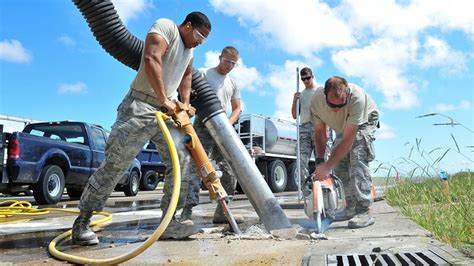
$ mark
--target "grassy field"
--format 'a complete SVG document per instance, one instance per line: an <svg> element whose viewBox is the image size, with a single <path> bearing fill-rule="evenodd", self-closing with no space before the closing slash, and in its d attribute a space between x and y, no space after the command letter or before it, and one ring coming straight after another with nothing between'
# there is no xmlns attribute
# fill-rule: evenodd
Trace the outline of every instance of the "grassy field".
<svg viewBox="0 0 474 266"><path fill-rule="evenodd" d="M473 173L459 173L450 177L448 181L443 183L440 179L426 179L414 180L390 181L388 185L394 185L385 192L385 198L389 204L399 208L403 214L434 234L435 238L460 250L471 258L474 256L473 250L474 244L474 229L473 225L474 217L474 182Z"/></svg>

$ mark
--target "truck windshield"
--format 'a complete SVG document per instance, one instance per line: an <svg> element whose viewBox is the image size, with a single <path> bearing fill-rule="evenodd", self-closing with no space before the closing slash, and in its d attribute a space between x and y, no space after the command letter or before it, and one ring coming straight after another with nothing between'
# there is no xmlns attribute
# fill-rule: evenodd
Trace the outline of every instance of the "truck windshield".
<svg viewBox="0 0 474 266"><path fill-rule="evenodd" d="M28 133L37 136L46 137L52 139L65 141L71 143L81 144L85 144L86 140L85 136L84 131L81 125L67 124L69 125L57 124L31 124L27 125L23 131L24 133Z"/></svg>

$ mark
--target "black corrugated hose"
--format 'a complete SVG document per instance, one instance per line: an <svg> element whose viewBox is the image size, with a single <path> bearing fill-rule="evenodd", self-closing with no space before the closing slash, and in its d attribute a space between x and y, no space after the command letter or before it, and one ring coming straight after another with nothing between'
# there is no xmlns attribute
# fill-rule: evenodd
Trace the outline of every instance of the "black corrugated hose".
<svg viewBox="0 0 474 266"><path fill-rule="evenodd" d="M88 24L96 39L105 50L116 59L127 66L135 70L138 70L140 63L144 42L129 32L120 19L114 7L113 3L109 0L73 0L74 3L81 12Z"/></svg>

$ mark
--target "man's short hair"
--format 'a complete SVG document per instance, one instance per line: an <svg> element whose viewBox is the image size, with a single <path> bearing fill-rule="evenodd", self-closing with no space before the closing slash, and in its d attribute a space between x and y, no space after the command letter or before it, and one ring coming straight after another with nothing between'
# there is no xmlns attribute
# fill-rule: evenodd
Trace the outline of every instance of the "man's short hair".
<svg viewBox="0 0 474 266"><path fill-rule="evenodd" d="M314 76L313 75L312 71L309 67L305 67L300 70L300 74L301 76L306 75Z"/></svg>
<svg viewBox="0 0 474 266"><path fill-rule="evenodd" d="M347 81L343 78L338 76L334 76L330 78L325 82L324 91L324 93L327 95L330 90L334 92L335 92L336 98L341 98L342 96L342 92L346 92L347 94L349 87Z"/></svg>
<svg viewBox="0 0 474 266"><path fill-rule="evenodd" d="M221 55L226 54L230 55L231 56L239 58L237 57L239 57L239 53L237 49L234 47L230 46L226 46L222 49L221 54Z"/></svg>
<svg viewBox="0 0 474 266"><path fill-rule="evenodd" d="M211 24L207 16L201 12L197 11L195 11L188 14L185 19L182 23L181 25L185 25L188 22L190 22L193 27L196 28L204 27L210 30L211 30Z"/></svg>

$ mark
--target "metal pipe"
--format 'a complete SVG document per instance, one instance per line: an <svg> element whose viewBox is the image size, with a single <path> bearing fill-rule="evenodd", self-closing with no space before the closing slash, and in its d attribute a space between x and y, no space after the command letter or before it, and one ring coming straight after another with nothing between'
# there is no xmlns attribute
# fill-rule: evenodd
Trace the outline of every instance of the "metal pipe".
<svg viewBox="0 0 474 266"><path fill-rule="evenodd" d="M231 126L225 113L220 113L207 119L204 124L216 142L223 155L233 170L239 183L259 216L264 224L267 230L271 230L287 228L291 227L290 222L265 181L251 157L232 126Z"/></svg>
<svg viewBox="0 0 474 266"><path fill-rule="evenodd" d="M302 198L301 179L301 160L300 139L300 96L299 96L296 101L296 119L297 139L297 150L296 154L297 160L297 172L298 184L297 182L298 188L298 203L300 203ZM296 81L297 93L299 93L300 92L299 87L299 69L297 66L296 71Z"/></svg>

